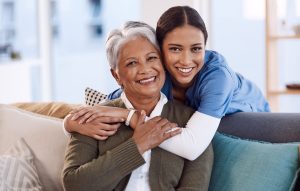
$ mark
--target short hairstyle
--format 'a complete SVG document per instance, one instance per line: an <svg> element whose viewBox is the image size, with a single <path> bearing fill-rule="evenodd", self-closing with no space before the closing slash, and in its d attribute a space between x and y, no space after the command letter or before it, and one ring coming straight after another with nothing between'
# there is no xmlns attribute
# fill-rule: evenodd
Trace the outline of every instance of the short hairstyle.
<svg viewBox="0 0 300 191"><path fill-rule="evenodd" d="M203 32L205 41L205 45L207 40L208 36L207 30L204 21L196 10L188 6L176 6L170 8L162 14L157 23L156 32L157 41L158 41L160 48L162 48L163 41L166 35L174 29L178 27L180 27L186 24L193 26L199 29Z"/></svg>
<svg viewBox="0 0 300 191"><path fill-rule="evenodd" d="M154 28L153 28L147 24L142 22L133 21L129 21L125 23L123 27L119 29L115 29L109 33L106 43L106 54L109 64L112 69L115 69L117 65L119 53L122 46L125 43L129 40L133 38L140 37L142 37L146 39L151 43L155 46L154 47L159 51L160 54L159 46L156 39L155 32Z"/></svg>

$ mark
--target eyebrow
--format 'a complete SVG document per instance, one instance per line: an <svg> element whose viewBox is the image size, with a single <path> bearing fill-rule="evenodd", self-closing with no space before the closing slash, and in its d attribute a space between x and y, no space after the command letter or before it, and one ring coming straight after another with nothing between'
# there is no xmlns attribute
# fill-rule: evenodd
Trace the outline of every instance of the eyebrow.
<svg viewBox="0 0 300 191"><path fill-rule="evenodd" d="M183 45L177 44L170 43L170 44L167 45L170 46L181 46ZM196 43L191 45L192 46L199 46L200 44L200 46L204 43Z"/></svg>
<svg viewBox="0 0 300 191"><path fill-rule="evenodd" d="M168 44L168 46L182 46L179 44L174 44L170 43L172 44Z"/></svg>
<svg viewBox="0 0 300 191"><path fill-rule="evenodd" d="M160 54L158 52L154 51L152 52L150 52L145 55L154 54Z"/></svg>
<svg viewBox="0 0 300 191"><path fill-rule="evenodd" d="M125 61L129 60L136 59L135 57L128 57L130 58L126 58Z"/></svg>
<svg viewBox="0 0 300 191"><path fill-rule="evenodd" d="M200 44L200 46L204 43L196 43L191 46L199 46Z"/></svg>

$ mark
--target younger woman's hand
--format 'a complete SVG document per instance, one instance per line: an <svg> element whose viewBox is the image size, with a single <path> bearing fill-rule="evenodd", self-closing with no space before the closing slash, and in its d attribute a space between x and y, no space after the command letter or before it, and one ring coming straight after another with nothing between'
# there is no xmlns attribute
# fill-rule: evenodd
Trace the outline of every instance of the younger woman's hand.
<svg viewBox="0 0 300 191"><path fill-rule="evenodd" d="M96 119L89 123L80 124L79 121L70 119L73 117L73 114L69 114L64 121L64 127L69 133L74 132L75 132L94 138L98 140L104 140L113 135L116 133L121 124L122 123L115 122L117 123L111 123L112 121L113 120L109 117L100 117Z"/></svg>
<svg viewBox="0 0 300 191"><path fill-rule="evenodd" d="M69 112L74 116L70 119L73 120L78 121L80 124L92 122L94 120L98 118L101 118L106 119L101 122L108 123L119 123L124 122L128 114L128 110L120 108L103 106L84 106Z"/></svg>
<svg viewBox="0 0 300 191"><path fill-rule="evenodd" d="M121 124L122 123L111 123L112 121L111 117L99 117L91 122L82 124L82 126L83 127L79 128L79 133L84 135L92 137L98 140L105 140L110 136L114 135L117 131Z"/></svg>

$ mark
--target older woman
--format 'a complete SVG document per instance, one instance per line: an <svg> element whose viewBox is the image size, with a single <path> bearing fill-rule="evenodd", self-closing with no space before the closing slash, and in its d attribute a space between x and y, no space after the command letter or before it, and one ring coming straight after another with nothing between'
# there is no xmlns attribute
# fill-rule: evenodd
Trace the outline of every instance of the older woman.
<svg viewBox="0 0 300 191"><path fill-rule="evenodd" d="M63 174L63 182L65 189L74 191L79 190L207 190L209 182L213 159L213 152L210 145L203 154L194 161L189 161L157 147L161 143L165 140L180 133L180 129L173 127L177 126L169 121L175 122L180 126L184 126L193 113L193 110L179 103L171 102L160 92L165 80L165 73L161 62L159 49L156 42L154 30L146 24L137 22L129 22L120 30L115 30L110 34L106 45L107 55L111 68L111 73L124 91L120 98L105 104L111 106L131 109L129 116L136 110L142 111L138 119L135 129L125 125L130 125L130 120L126 121L116 133L105 140L98 140L76 133L72 134L66 153ZM80 124L77 120L72 120L72 114L65 121L65 126L79 127L92 126L93 123ZM144 123L145 118L150 119L152 124Z"/></svg>

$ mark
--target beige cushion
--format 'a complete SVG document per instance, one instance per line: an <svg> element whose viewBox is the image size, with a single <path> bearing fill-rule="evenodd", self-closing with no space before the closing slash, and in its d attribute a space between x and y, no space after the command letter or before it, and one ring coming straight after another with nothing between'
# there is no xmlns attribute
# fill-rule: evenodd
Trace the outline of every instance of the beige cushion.
<svg viewBox="0 0 300 191"><path fill-rule="evenodd" d="M77 104L69 104L61 102L25 102L23 103L15 103L10 105L12 105L25 110L40 114L54 117L63 119L71 110L82 105Z"/></svg>
<svg viewBox="0 0 300 191"><path fill-rule="evenodd" d="M64 153L68 138L64 134L62 128L62 120L25 111L12 106L4 105L0 105L0 155L4 153L12 144L22 137L23 137L26 142L31 149L35 159L34 163L35 163L42 185L44 189L53 191L58 190L62 190L62 184L61 186L60 176L63 165L64 157Z"/></svg>

